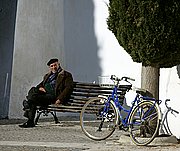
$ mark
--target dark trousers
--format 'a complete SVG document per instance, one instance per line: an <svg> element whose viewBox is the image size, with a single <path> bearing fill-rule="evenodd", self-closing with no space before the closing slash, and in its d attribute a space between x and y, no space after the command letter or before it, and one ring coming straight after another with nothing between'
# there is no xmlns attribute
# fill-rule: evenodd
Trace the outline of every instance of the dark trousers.
<svg viewBox="0 0 180 151"><path fill-rule="evenodd" d="M27 117L29 122L34 122L34 120L36 112L36 107L39 106L45 107L53 103L55 103L56 99L55 101L55 96L52 95L38 90L36 87L33 87L29 90L27 98L28 99L28 103L30 107L30 109L25 111L26 117Z"/></svg>

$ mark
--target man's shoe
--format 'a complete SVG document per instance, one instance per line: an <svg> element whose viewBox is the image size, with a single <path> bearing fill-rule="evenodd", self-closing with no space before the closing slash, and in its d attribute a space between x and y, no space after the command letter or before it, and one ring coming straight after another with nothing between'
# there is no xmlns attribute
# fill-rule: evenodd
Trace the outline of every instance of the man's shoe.
<svg viewBox="0 0 180 151"><path fill-rule="evenodd" d="M29 110L30 109L28 101L24 100L23 101L23 108L24 106L23 110L26 111L24 110Z"/></svg>
<svg viewBox="0 0 180 151"><path fill-rule="evenodd" d="M21 125L19 125L19 127L24 128L31 128L36 126L34 125L36 124L27 122Z"/></svg>

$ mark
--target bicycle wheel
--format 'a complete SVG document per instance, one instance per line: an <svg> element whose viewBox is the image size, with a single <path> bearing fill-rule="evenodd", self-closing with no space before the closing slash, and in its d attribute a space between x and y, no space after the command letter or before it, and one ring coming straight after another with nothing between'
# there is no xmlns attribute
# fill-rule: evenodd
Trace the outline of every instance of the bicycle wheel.
<svg viewBox="0 0 180 151"><path fill-rule="evenodd" d="M86 104L84 105L80 114L80 123L82 130L85 134L85 135L94 140L103 140L107 138L112 135L118 122L118 113L113 101L109 101L105 98L95 97L97 98L93 98L86 102Z"/></svg>
<svg viewBox="0 0 180 151"><path fill-rule="evenodd" d="M152 102L150 101L144 101L140 103L133 109L129 119L129 123L130 137L134 144L135 143L137 145L142 145L140 146L147 145L152 142L157 135L159 129L161 117L160 111L159 107Z"/></svg>

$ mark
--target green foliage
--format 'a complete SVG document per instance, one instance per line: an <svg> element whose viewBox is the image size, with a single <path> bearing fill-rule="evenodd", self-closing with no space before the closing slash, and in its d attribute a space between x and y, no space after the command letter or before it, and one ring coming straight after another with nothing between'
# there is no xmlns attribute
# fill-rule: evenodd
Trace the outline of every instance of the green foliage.
<svg viewBox="0 0 180 151"><path fill-rule="evenodd" d="M180 64L180 0L110 0L109 7L108 5L109 11L109 16L107 20L108 28L113 32L119 43L130 55L135 62L141 62L145 66L149 65L159 67L171 67L175 65Z"/></svg>

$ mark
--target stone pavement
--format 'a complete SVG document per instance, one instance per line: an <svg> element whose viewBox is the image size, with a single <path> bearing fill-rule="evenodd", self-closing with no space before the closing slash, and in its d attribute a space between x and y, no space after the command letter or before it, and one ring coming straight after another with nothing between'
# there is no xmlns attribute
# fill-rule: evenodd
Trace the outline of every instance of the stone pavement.
<svg viewBox="0 0 180 151"><path fill-rule="evenodd" d="M81 129L78 121L63 121L59 124L55 124L51 121L42 121L34 128L21 129L18 125L25 121L19 120L0 120L0 150L3 151L62 151L119 151L142 151L140 150L147 151L169 151L171 150L176 151L180 151L180 145L177 141L175 137L172 136L168 137L159 137L154 140L150 145L146 146L137 146L133 144L128 136L124 132L117 130L114 133L111 137L103 141L94 141L86 137L83 133Z"/></svg>

